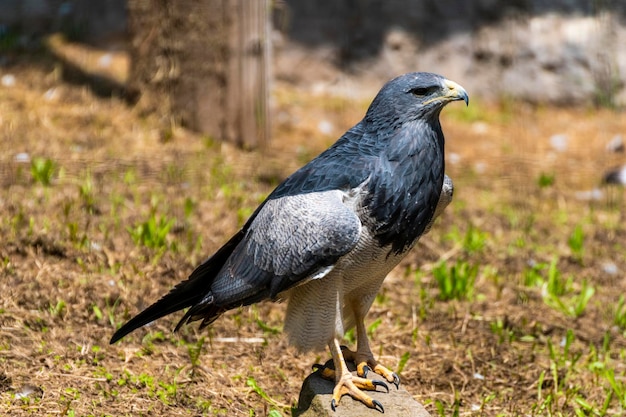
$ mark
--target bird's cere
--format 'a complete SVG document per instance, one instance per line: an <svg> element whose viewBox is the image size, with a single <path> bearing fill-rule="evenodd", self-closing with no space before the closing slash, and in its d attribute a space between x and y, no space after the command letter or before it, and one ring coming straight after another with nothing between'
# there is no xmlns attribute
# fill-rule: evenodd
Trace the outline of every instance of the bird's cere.
<svg viewBox="0 0 626 417"><path fill-rule="evenodd" d="M449 89L445 96L453 100L463 100L469 106L469 97L467 92L462 86L455 82L447 79L444 82L445 86Z"/></svg>

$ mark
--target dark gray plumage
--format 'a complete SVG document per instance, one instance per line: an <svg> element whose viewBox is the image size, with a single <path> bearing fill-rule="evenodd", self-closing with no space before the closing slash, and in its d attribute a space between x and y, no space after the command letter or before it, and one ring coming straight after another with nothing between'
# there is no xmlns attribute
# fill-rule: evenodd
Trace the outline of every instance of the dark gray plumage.
<svg viewBox="0 0 626 417"><path fill-rule="evenodd" d="M372 400L358 389L377 389L369 380L352 377L347 370L338 342L347 329L356 325L357 349L352 355L359 364L359 375L364 376L368 367L381 374L390 382L399 383L397 376L376 363L369 347L363 321L385 276L429 228L452 198L452 182L444 173L444 138L439 121L440 111L449 101L469 99L463 87L438 75L427 73L409 73L392 80L383 87L370 106L363 120L348 131L331 147L281 183L257 209L241 230L210 258L198 267L187 280L180 283L168 294L125 324L112 337L111 344L135 329L167 314L190 307L176 327L193 320L202 320L201 327L210 324L226 310L268 299L284 299L288 301L285 328L291 343L303 350L319 349L329 345L335 364L337 385L332 405L337 405L342 394L348 394L382 411L382 404Z"/></svg>

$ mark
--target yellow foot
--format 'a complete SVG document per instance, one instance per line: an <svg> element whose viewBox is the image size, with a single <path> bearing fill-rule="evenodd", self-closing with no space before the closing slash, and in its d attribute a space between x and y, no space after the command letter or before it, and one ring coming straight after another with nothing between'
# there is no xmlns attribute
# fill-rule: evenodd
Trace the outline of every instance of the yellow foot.
<svg viewBox="0 0 626 417"><path fill-rule="evenodd" d="M385 382L378 380L372 380L362 377L356 377L348 373L342 376L335 386L331 403L331 407L334 411L338 405L341 397L346 394L357 400L362 402L370 408L374 408L383 413L384 409L381 403L377 399L376 401L360 390L376 391L378 386L383 387L389 393L389 388ZM316 364L312 367L319 369L322 377L328 380L336 381L336 374L335 370L325 365Z"/></svg>
<svg viewBox="0 0 626 417"><path fill-rule="evenodd" d="M352 361L356 364L357 370L357 375L364 378L367 377L367 373L371 370L384 378L389 382L394 384L398 390L400 379L398 375L376 361L371 353L366 353L354 352L350 350L345 346L341 346L342 353L345 360Z"/></svg>
<svg viewBox="0 0 626 417"><path fill-rule="evenodd" d="M376 390L376 386L384 386L388 390L387 385L381 381L371 380L359 377L355 377L349 373L345 373L336 384L333 392L333 396L331 402L331 407L334 412L340 400L343 395L349 395L354 399L361 402L369 407L384 413L384 408L378 400L373 399L362 391L362 389L369 390Z"/></svg>

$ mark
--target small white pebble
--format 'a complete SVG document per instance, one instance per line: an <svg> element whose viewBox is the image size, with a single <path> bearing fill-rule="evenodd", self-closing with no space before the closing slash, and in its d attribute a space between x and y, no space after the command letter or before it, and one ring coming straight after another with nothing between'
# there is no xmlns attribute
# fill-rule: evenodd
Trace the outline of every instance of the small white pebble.
<svg viewBox="0 0 626 417"><path fill-rule="evenodd" d="M483 162L478 162L474 165L474 169L475 169L477 173L481 174L485 172L487 168L487 164Z"/></svg>
<svg viewBox="0 0 626 417"><path fill-rule="evenodd" d="M16 399L20 399L25 398L39 391L40 390L39 388L32 385L24 385L19 391L15 393L15 397Z"/></svg>
<svg viewBox="0 0 626 417"><path fill-rule="evenodd" d="M461 159L461 157L459 154L452 152L451 152L447 154L447 162L454 165L455 164L459 163Z"/></svg>
<svg viewBox="0 0 626 417"><path fill-rule="evenodd" d="M475 122L471 125L471 129L473 133L480 134L484 134L488 132L489 130L489 126L487 123L483 122Z"/></svg>
<svg viewBox="0 0 626 417"><path fill-rule="evenodd" d="M558 134L551 136L549 140L551 146L555 151L559 152L563 152L567 150L568 146L568 141L569 139L567 135L563 134Z"/></svg>
<svg viewBox="0 0 626 417"><path fill-rule="evenodd" d="M602 263L602 268L604 272L610 275L617 275L619 271L619 269L616 264L610 261L609 261Z"/></svg>
<svg viewBox="0 0 626 417"><path fill-rule="evenodd" d="M23 163L27 163L30 162L30 157L28 153L24 152L17 153L14 157L15 162Z"/></svg>
<svg viewBox="0 0 626 417"><path fill-rule="evenodd" d="M476 379L481 380L485 380L485 377L481 374L476 372L476 373L473 374L473 378Z"/></svg>
<svg viewBox="0 0 626 417"><path fill-rule="evenodd" d="M44 94L44 99L47 101L51 101L55 100L58 96L58 93L56 88L49 88Z"/></svg>
<svg viewBox="0 0 626 417"><path fill-rule="evenodd" d="M113 60L112 54L110 53L106 53L99 58L97 62L97 65L102 68L106 68L110 67Z"/></svg>
<svg viewBox="0 0 626 417"><path fill-rule="evenodd" d="M95 242L91 241L93 242L90 242L90 246L92 250L97 251L102 251L102 247L99 243Z"/></svg>
<svg viewBox="0 0 626 417"><path fill-rule="evenodd" d="M6 87L11 87L15 86L16 82L16 77L12 74L5 74L0 80L1 84Z"/></svg>
<svg viewBox="0 0 626 417"><path fill-rule="evenodd" d="M311 92L315 95L318 96L325 93L327 91L326 84L322 82L316 82L318 83L314 83L311 88Z"/></svg>
<svg viewBox="0 0 626 417"><path fill-rule="evenodd" d="M318 130L323 134L328 135L332 134L333 130L333 124L326 120L323 120L318 123Z"/></svg>
<svg viewBox="0 0 626 417"><path fill-rule="evenodd" d="M625 148L624 143L622 137L622 135L618 134L617 134L608 142L606 146L606 150L610 152L624 152Z"/></svg>
<svg viewBox="0 0 626 417"><path fill-rule="evenodd" d="M596 201L601 200L604 196L604 195L603 191L598 188L593 188L595 189L583 191L579 191L575 193L575 197L579 200L586 201Z"/></svg>

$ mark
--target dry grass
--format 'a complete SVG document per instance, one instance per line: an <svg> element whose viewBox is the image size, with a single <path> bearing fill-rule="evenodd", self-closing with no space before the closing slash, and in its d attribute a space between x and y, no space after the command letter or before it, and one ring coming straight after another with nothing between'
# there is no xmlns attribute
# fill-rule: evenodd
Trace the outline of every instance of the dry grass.
<svg viewBox="0 0 626 417"><path fill-rule="evenodd" d="M287 415L312 364L325 359L328 353L297 355L279 334L284 306L267 303L227 314L205 333L187 325L179 335L169 333L179 316L164 318L110 347L107 343L115 327L159 297L230 236L278 181L323 149L361 117L367 104L313 95L280 84L276 90L276 120L272 148L263 153L243 153L176 128L170 141L150 118L136 114L120 100L96 98L85 88L64 83L54 67L25 65L10 69L18 78L14 88L0 88L0 147L0 415L169 415L268 415L272 409ZM610 111L533 108L514 103L491 106L477 102L467 110L451 105L443 114L449 160L447 171L456 183L455 200L433 230L389 277L368 318L377 355L394 370L401 366L403 385L435 415L623 415L626 406L625 323L615 322L619 296L625 293L626 249L625 197L622 189L603 188L600 200L581 201L575 193L597 187L604 169L620 161L603 147L616 134L626 132L626 116ZM460 300L443 301L433 273L441 262L478 267L473 290L462 291ZM135 243L129 230L151 219L172 220L165 246L150 248ZM32 178L31 163L15 160L20 152L55 162L49 187ZM572 280L557 297L566 307L549 306L548 268L532 267L553 261L561 281ZM583 279L596 291L578 315L565 308L583 291ZM556 153L548 141L553 134L568 135L568 150ZM319 120L330 122L321 134Z"/></svg>

